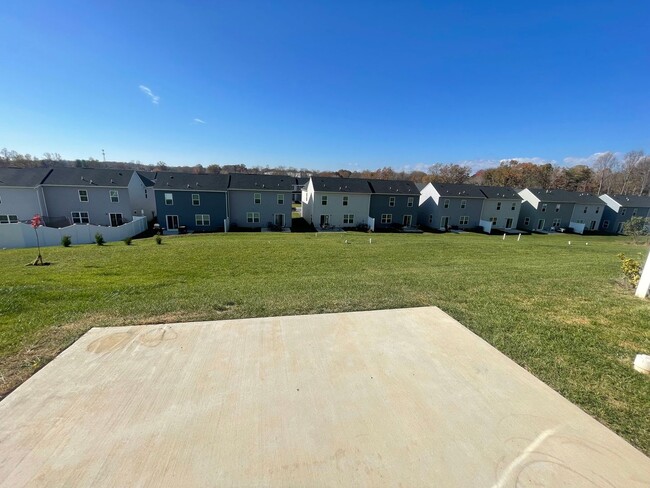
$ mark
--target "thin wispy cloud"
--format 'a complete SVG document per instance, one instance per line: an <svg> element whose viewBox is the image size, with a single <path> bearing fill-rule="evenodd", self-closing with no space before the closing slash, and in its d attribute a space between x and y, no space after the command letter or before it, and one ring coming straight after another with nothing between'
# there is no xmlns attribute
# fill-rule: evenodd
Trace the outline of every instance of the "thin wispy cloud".
<svg viewBox="0 0 650 488"><path fill-rule="evenodd" d="M159 103L160 97L154 94L148 87L143 85L139 85L139 89L146 95L150 98L152 103L158 105Z"/></svg>
<svg viewBox="0 0 650 488"><path fill-rule="evenodd" d="M193 121L195 124L206 124L206 122L201 119L197 118L194 118Z"/></svg>
<svg viewBox="0 0 650 488"><path fill-rule="evenodd" d="M585 157L581 156L573 156L565 157L563 160L564 163L571 166L580 165L585 165L590 166L605 152L597 152L593 154ZM625 155L621 152L614 152L614 154L620 161Z"/></svg>
<svg viewBox="0 0 650 488"><path fill-rule="evenodd" d="M526 162L537 164L539 165L544 164L556 164L555 160L538 157L513 157L511 158L506 158L499 161L502 162L508 162L514 160L520 163L528 163Z"/></svg>

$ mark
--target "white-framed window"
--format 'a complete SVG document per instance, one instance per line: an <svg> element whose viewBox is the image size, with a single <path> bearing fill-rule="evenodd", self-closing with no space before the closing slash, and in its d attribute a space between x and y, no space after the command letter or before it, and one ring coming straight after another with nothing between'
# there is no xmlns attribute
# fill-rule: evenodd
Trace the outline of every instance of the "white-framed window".
<svg viewBox="0 0 650 488"><path fill-rule="evenodd" d="M88 212L83 211L79 211L77 212L73 212L71 213L72 217L72 220L74 224L88 224L89 222L89 216Z"/></svg>
<svg viewBox="0 0 650 488"><path fill-rule="evenodd" d="M561 204L556 204L555 211L555 212L559 212L561 207Z"/></svg>
<svg viewBox="0 0 650 488"><path fill-rule="evenodd" d="M328 196L326 195L322 195L321 198L321 204L322 206L326 206L328 202Z"/></svg>
<svg viewBox="0 0 650 488"><path fill-rule="evenodd" d="M516 210L516 202L513 202L511 206L511 210L514 211Z"/></svg>
<svg viewBox="0 0 650 488"><path fill-rule="evenodd" d="M119 203L119 194L118 190L109 190L109 194L110 202L113 203Z"/></svg>
<svg viewBox="0 0 650 488"><path fill-rule="evenodd" d="M254 204L261 204L261 193L254 193Z"/></svg>
<svg viewBox="0 0 650 488"><path fill-rule="evenodd" d="M276 200L278 205L283 205L284 203L284 194L277 194L277 198Z"/></svg>
<svg viewBox="0 0 650 488"><path fill-rule="evenodd" d="M460 208L462 209L466 208L467 201L465 200L461 200L460 204Z"/></svg>
<svg viewBox="0 0 650 488"><path fill-rule="evenodd" d="M148 191L145 187L144 192L145 199L148 199Z"/></svg>
<svg viewBox="0 0 650 488"><path fill-rule="evenodd" d="M247 212L247 222L250 223L259 223L260 221L260 213L258 212Z"/></svg>
<svg viewBox="0 0 650 488"><path fill-rule="evenodd" d="M490 217L489 220L493 225L496 225L497 223L497 219L498 221L497 217Z"/></svg>
<svg viewBox="0 0 650 488"><path fill-rule="evenodd" d="M469 216L461 216L459 219L459 225L468 225L469 223Z"/></svg>
<svg viewBox="0 0 650 488"><path fill-rule="evenodd" d="M195 222L196 226L209 226L210 224L210 215L208 214L195 214Z"/></svg>
<svg viewBox="0 0 650 488"><path fill-rule="evenodd" d="M0 215L0 224L18 223L18 219L16 215Z"/></svg>
<svg viewBox="0 0 650 488"><path fill-rule="evenodd" d="M547 208L547 204L542 204L541 212L546 212Z"/></svg>
<svg viewBox="0 0 650 488"><path fill-rule="evenodd" d="M171 193L165 193L164 196L165 205L173 205L173 194Z"/></svg>
<svg viewBox="0 0 650 488"><path fill-rule="evenodd" d="M396 200L394 196L390 196L389 199L389 207L393 207L395 206L395 202Z"/></svg>
<svg viewBox="0 0 650 488"><path fill-rule="evenodd" d="M607 229L609 226L609 222L608 220L604 220L603 223L603 229Z"/></svg>
<svg viewBox="0 0 650 488"><path fill-rule="evenodd" d="M408 197L407 202L407 207L413 207L414 203L414 197Z"/></svg>
<svg viewBox="0 0 650 488"><path fill-rule="evenodd" d="M559 227L561 223L561 219L559 218L555 218L557 219L553 219L552 224L553 227Z"/></svg>
<svg viewBox="0 0 650 488"><path fill-rule="evenodd" d="M343 223L346 224L353 224L354 222L354 215L352 214L344 214L343 217Z"/></svg>
<svg viewBox="0 0 650 488"><path fill-rule="evenodd" d="M500 210L501 208L502 202L497 202L496 209L496 210Z"/></svg>
<svg viewBox="0 0 650 488"><path fill-rule="evenodd" d="M626 210L628 209L624 208L621 208L620 212L621 216L625 216L626 214Z"/></svg>
<svg viewBox="0 0 650 488"><path fill-rule="evenodd" d="M584 213L586 214L588 210L588 208L589 207L585 206L583 212Z"/></svg>
<svg viewBox="0 0 650 488"><path fill-rule="evenodd" d="M445 208L449 208L450 202L450 200L449 199L445 199L443 203L443 207Z"/></svg>
<svg viewBox="0 0 650 488"><path fill-rule="evenodd" d="M88 194L87 190L78 190L79 200L81 202L87 202L89 201Z"/></svg>
<svg viewBox="0 0 650 488"><path fill-rule="evenodd" d="M344 206L348 206L349 201L349 197L347 196L343 196L342 201L342 205Z"/></svg>
<svg viewBox="0 0 650 488"><path fill-rule="evenodd" d="M530 223L530 219L529 217L525 217L523 222L525 226L528 226Z"/></svg>
<svg viewBox="0 0 650 488"><path fill-rule="evenodd" d="M637 214L638 209L636 208L634 208L632 212L632 216L636 216Z"/></svg>
<svg viewBox="0 0 650 488"><path fill-rule="evenodd" d="M381 217L381 223L384 224L388 224L392 223L392 214L382 214Z"/></svg>
<svg viewBox="0 0 650 488"><path fill-rule="evenodd" d="M195 206L200 206L200 194L193 194L191 195L192 199L192 205Z"/></svg>
<svg viewBox="0 0 650 488"><path fill-rule="evenodd" d="M584 224L584 220L582 219L577 219L575 222L579 224Z"/></svg>

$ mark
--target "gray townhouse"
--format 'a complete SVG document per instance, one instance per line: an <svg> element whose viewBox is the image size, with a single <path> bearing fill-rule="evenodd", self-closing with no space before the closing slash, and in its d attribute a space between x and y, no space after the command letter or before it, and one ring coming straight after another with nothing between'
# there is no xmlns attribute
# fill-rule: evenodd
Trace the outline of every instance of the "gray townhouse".
<svg viewBox="0 0 650 488"><path fill-rule="evenodd" d="M229 175L215 174L199 174L168 172L160 172L155 175L154 193L159 225L169 231L173 232L183 229L193 232L210 232L223 231L228 214L228 187L230 179Z"/></svg>
<svg viewBox="0 0 650 488"><path fill-rule="evenodd" d="M419 199L418 220L419 224L430 228L444 231L452 229L473 229L479 226L483 206L486 196L476 185L428 183L421 190Z"/></svg>
<svg viewBox="0 0 650 488"><path fill-rule="evenodd" d="M478 187L485 197L482 208L480 220L491 223L491 230L507 231L517 227L521 206L522 199L514 188L507 187L483 186Z"/></svg>
<svg viewBox="0 0 650 488"><path fill-rule="evenodd" d="M331 227L342 228L349 228L356 227L360 224L369 225L369 220L372 190L367 179L332 177L320 177L312 176L302 190L302 215L305 220L318 228L326 229Z"/></svg>
<svg viewBox="0 0 650 488"><path fill-rule="evenodd" d="M0 168L0 224L15 223L30 220L36 213L46 219L46 208L41 185L52 170L48 168Z"/></svg>
<svg viewBox="0 0 650 488"><path fill-rule="evenodd" d="M650 218L650 196L612 195L604 194L599 197L606 206L604 209L600 229L604 232L615 234L623 233L623 225L634 216Z"/></svg>
<svg viewBox="0 0 650 488"><path fill-rule="evenodd" d="M414 226L417 222L418 205L420 192L414 182L403 180L367 180L371 188L369 215L374 221L375 230L397 226L402 226L409 227Z"/></svg>
<svg viewBox="0 0 650 488"><path fill-rule="evenodd" d="M518 228L529 231L546 232L557 230L572 229L578 233L598 230L604 207L599 198L591 194L583 192L574 192L562 190L530 189L526 188L518 192L523 201L519 219Z"/></svg>
<svg viewBox="0 0 650 488"><path fill-rule="evenodd" d="M260 228L274 226L281 228L290 228L292 223L292 197L297 178L280 175L231 174L228 189L228 204L230 223L233 228Z"/></svg>

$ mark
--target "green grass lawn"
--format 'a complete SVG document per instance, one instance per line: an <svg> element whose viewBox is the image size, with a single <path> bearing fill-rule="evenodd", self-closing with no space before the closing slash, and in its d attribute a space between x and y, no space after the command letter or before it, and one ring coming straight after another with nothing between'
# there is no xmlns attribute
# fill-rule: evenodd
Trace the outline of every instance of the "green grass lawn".
<svg viewBox="0 0 650 488"><path fill-rule="evenodd" d="M232 233L216 235L165 237L159 247L153 239L137 240L129 247L118 241L101 247L90 245L44 249L44 259L53 264L45 267L25 267L35 256L35 250L0 250L0 392L6 394L91 327L102 326L317 313L437 305L576 404L644 451L650 454L650 378L633 371L632 364L636 353L650 353L650 300L640 300L619 284L621 276L618 252L637 258L646 255L646 247L631 245L621 237L525 236L520 240L473 234L424 235L374 234L370 245L367 233L319 234Z"/></svg>

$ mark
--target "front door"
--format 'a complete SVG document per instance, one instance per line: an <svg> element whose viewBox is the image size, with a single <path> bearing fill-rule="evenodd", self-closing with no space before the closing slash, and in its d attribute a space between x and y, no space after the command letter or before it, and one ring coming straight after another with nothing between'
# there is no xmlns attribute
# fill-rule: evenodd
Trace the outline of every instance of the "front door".
<svg viewBox="0 0 650 488"><path fill-rule="evenodd" d="M545 220L543 219L541 219L538 221L537 230L543 230L545 222Z"/></svg>
<svg viewBox="0 0 650 488"><path fill-rule="evenodd" d="M446 229L448 228L449 224L449 217L447 216L443 216L441 219L440 227Z"/></svg>
<svg viewBox="0 0 650 488"><path fill-rule="evenodd" d="M404 215L403 218L403 226L410 227L412 222L412 216L410 215Z"/></svg>
<svg viewBox="0 0 650 488"><path fill-rule="evenodd" d="M618 234L622 234L623 232L623 227L624 223L622 222L618 224L617 234L618 232Z"/></svg>
<svg viewBox="0 0 650 488"><path fill-rule="evenodd" d="M110 222L110 226L114 227L119 226L123 224L123 215L120 213L109 213Z"/></svg>
<svg viewBox="0 0 650 488"><path fill-rule="evenodd" d="M167 215L166 218L167 225L167 229L170 230L178 229L179 225L178 215Z"/></svg>
<svg viewBox="0 0 650 488"><path fill-rule="evenodd" d="M320 226L323 227L329 225L329 215L321 215L320 218Z"/></svg>
<svg viewBox="0 0 650 488"><path fill-rule="evenodd" d="M512 228L513 220L512 218L508 218L506 221L506 228L508 229Z"/></svg>
<svg viewBox="0 0 650 488"><path fill-rule="evenodd" d="M276 226L283 227L285 226L285 215L283 214L274 214L274 222Z"/></svg>

